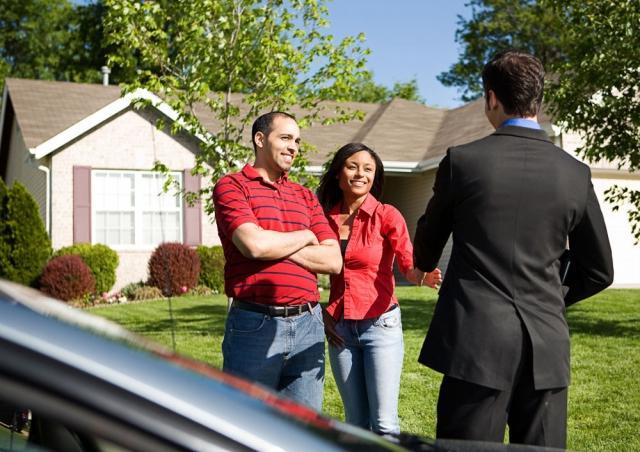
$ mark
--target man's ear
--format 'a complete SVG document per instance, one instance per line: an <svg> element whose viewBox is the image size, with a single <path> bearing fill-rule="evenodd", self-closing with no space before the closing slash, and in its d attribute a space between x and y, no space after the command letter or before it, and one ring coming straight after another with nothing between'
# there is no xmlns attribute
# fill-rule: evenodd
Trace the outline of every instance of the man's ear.
<svg viewBox="0 0 640 452"><path fill-rule="evenodd" d="M496 95L494 91L492 90L488 90L485 98L486 106L487 110L495 110L498 106L498 100Z"/></svg>
<svg viewBox="0 0 640 452"><path fill-rule="evenodd" d="M264 143L265 137L264 133L260 131L257 131L254 137L254 144L255 142L257 148L261 148L260 149L264 147Z"/></svg>

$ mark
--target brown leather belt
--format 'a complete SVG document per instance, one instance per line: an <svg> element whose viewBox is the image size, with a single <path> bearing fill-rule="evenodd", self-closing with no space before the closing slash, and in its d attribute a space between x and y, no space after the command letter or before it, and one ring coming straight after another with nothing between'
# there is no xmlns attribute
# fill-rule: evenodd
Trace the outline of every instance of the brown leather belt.
<svg viewBox="0 0 640 452"><path fill-rule="evenodd" d="M235 299L231 306L239 309L244 310L262 313L274 317L287 317L299 315L303 313L311 311L318 303L316 302L311 302L299 305L284 305L280 306L259 304L243 300L239 300Z"/></svg>

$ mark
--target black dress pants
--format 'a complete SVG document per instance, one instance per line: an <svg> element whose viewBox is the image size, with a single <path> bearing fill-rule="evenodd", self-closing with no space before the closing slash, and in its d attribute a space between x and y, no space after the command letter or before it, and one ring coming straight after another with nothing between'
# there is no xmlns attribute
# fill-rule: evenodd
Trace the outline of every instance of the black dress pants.
<svg viewBox="0 0 640 452"><path fill-rule="evenodd" d="M509 425L509 442L560 448L566 448L567 400L567 388L535 390L533 377L531 345L527 339L523 347L522 358L512 388L504 391L486 387L447 376L443 376L438 402L436 436L440 438L498 442L503 442L506 425Z"/></svg>

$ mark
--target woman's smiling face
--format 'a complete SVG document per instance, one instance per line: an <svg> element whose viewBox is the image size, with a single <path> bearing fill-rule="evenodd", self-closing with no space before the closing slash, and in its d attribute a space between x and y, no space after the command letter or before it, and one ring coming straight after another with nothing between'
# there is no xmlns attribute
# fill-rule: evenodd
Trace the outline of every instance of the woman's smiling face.
<svg viewBox="0 0 640 452"><path fill-rule="evenodd" d="M346 159L339 175L339 186L342 191L344 196L350 198L357 198L367 195L370 191L372 187L376 172L376 162L369 152L365 151L360 151L353 154Z"/></svg>

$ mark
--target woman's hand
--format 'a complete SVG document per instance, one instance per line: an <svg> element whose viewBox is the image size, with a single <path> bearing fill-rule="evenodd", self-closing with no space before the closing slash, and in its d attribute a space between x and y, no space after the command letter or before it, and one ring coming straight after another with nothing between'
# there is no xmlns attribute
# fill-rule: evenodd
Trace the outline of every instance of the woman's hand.
<svg viewBox="0 0 640 452"><path fill-rule="evenodd" d="M425 285L433 288L437 288L441 284L442 280L442 276L441 272L439 268L437 268L433 271L428 273L423 272L417 268L411 268L405 276L408 281L419 286Z"/></svg>
<svg viewBox="0 0 640 452"><path fill-rule="evenodd" d="M425 276L425 273L420 270L416 267L412 268L405 274L405 278L411 283L420 286L422 285L422 282Z"/></svg>
<svg viewBox="0 0 640 452"><path fill-rule="evenodd" d="M426 285L432 288L437 288L442 282L442 274L440 269L437 268L431 272L425 274L421 285Z"/></svg>
<svg viewBox="0 0 640 452"><path fill-rule="evenodd" d="M345 344L343 339L337 332L335 327L336 323L335 319L324 309L322 309L323 319L324 324L325 334L330 345L339 348L343 348Z"/></svg>

